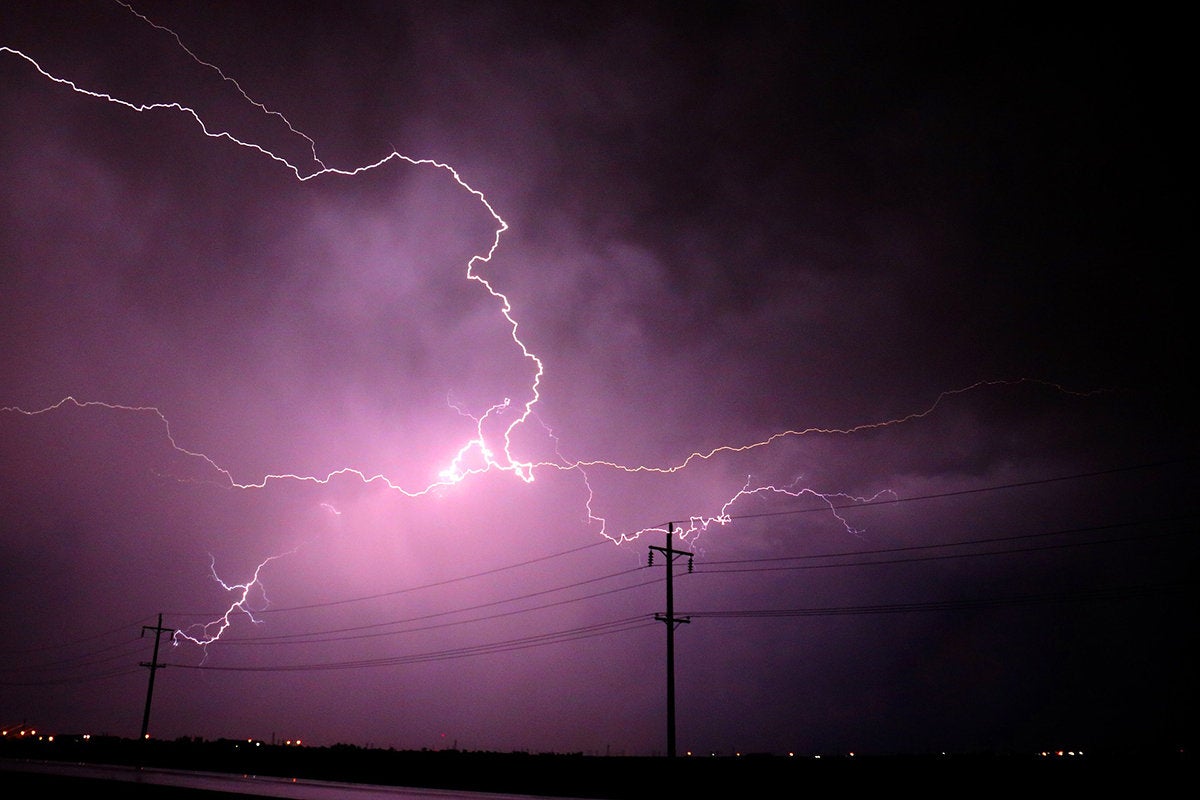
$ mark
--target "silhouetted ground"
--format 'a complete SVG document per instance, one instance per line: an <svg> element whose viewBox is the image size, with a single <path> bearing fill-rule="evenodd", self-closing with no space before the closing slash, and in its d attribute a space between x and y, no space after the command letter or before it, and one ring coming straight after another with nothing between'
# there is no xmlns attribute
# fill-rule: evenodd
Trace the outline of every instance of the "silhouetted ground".
<svg viewBox="0 0 1200 800"><path fill-rule="evenodd" d="M702 796L745 800L868 787L916 789L927 796L954 796L972 788L1038 792L1129 788L1145 795L1195 777L1193 757L1181 752L1087 754L1083 756L1049 756L998 754L832 758L768 756L654 758L453 751L403 751L366 749L353 746L295 747L233 740L169 742L60 737L55 742L2 741L0 758L68 761L78 763L126 765L370 784L612 800L660 800L665 796ZM5 772L0 764L0 788L6 796L96 796L95 782ZM237 795L159 787L122 785L122 795L159 800L216 800Z"/></svg>

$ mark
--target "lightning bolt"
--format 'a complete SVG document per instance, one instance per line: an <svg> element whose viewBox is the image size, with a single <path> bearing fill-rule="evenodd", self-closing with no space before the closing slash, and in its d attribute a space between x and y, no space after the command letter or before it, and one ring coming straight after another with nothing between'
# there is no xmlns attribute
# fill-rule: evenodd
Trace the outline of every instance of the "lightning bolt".
<svg viewBox="0 0 1200 800"><path fill-rule="evenodd" d="M673 463L657 465L628 464L604 460L563 458L555 434L535 416L545 369L544 362L523 343L510 300L479 272L493 258L509 226L481 191L473 187L451 165L429 158L413 158L394 150L376 161L350 169L329 167L318 157L316 141L296 129L286 117L250 97L237 82L190 50L175 32L148 19L121 0L115 2L146 25L170 37L198 65L214 72L254 108L282 122L287 130L307 143L312 163L297 164L259 144L209 126L196 109L178 102L137 103L85 87L45 70L34 58L15 48L0 44L0 52L26 61L42 77L73 92L139 113L170 112L190 117L203 135L252 150L282 166L302 184L327 175L354 177L396 162L444 172L457 186L474 197L490 216L494 224L490 246L467 260L466 279L479 285L490 295L506 323L508 335L530 369L528 395L521 401L505 398L477 416L452 403L449 407L473 421L473 434L455 450L433 481L423 486L403 487L382 473L371 474L347 466L319 475L277 472L250 479L240 478L205 454L178 442L167 415L156 406L120 404L66 397L50 405L32 410L13 405L0 408L5 413L33 416L68 410L96 408L111 412L151 416L162 428L164 437L177 452L196 461L230 487L241 490L261 489L280 481L326 484L340 477L350 477L416 498L461 483L476 475L500 470L530 484L542 470L573 471L581 476L585 490L584 507L588 523L616 544L636 540L644 533L668 531L667 523L621 534L608 532L608 521L594 509L595 494L588 474L597 470L631 474L672 474L720 457L769 447L785 439L817 435L842 436L918 421L934 413L949 397L991 386L1025 383L1030 379L984 381L942 393L924 409L890 419L843 428L812 427L780 431L761 440L693 452ZM749 478L709 516L692 516L673 529L682 540L692 540L711 527L732 522L731 506L752 496L782 495L794 498L807 495L821 499L849 533L857 532L837 510L837 502L865 502L880 497L859 497L792 486L756 485ZM252 598L266 601L260 574L269 563L288 554L279 554L261 561L246 584L227 584L217 575L215 560L210 566L213 578L235 598L226 612L211 622L175 633L175 644L185 641L204 647L220 639L238 615L259 623L248 603ZM541 425L554 444L555 460L524 460L514 452L514 433L531 421ZM329 513L340 514L334 507L324 504Z"/></svg>
<svg viewBox="0 0 1200 800"><path fill-rule="evenodd" d="M253 599L260 599L264 603L269 602L263 585L260 578L260 572L271 562L292 553L283 554L269 557L256 567L250 580L242 584L228 584L217 574L215 558L211 559L210 568L212 578L228 593L233 594L235 598L227 610L217 619L207 623L194 625L187 629L174 631L172 644L178 646L181 641L188 641L206 648L210 644L220 639L221 635L232 625L232 617L238 614L245 615L253 624L261 624L248 604ZM252 592L258 596L252 598Z"/></svg>

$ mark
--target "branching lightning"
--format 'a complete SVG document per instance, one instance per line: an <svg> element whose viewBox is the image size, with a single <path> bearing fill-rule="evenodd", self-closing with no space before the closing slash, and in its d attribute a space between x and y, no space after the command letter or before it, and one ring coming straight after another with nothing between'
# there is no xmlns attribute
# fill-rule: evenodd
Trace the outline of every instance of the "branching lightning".
<svg viewBox="0 0 1200 800"><path fill-rule="evenodd" d="M636 539L650 531L667 532L666 524L625 533L609 533L605 518L595 512L589 470L672 475L701 462L771 446L785 439L817 435L846 435L918 421L934 413L947 398L989 386L1027 381L984 381L940 394L924 409L890 419L841 428L804 428L777 432L760 441L723 445L707 451L695 451L672 463L655 465L623 463L594 459L525 460L514 451L514 434L530 421L541 424L535 417L545 366L524 344L510 300L479 272L492 259L508 226L483 193L469 184L451 165L427 158L415 158L393 151L375 162L349 169L329 167L319 158L316 141L296 129L283 115L252 99L234 79L193 53L175 32L149 20L126 3L115 0L144 24L170 37L196 64L214 71L256 109L281 120L291 132L307 142L312 155L311 165L297 165L260 144L240 138L229 130L213 130L195 109L178 102L141 104L84 87L69 79L49 73L31 55L0 44L0 52L25 61L44 78L80 95L127 108L134 113L171 112L188 116L205 136L253 150L291 172L300 183L331 174L353 177L394 162L443 171L456 185L474 197L491 216L495 227L489 247L468 259L465 276L488 292L506 323L509 337L530 369L528 395L520 401L504 398L478 417L451 406L474 422L473 435L456 448L430 484L404 487L383 474L371 474L348 466L320 475L279 472L248 479L237 476L209 456L178 441L166 413L153 405L128 405L66 397L48 406L30 409L12 405L0 408L5 413L33 416L76 409L94 409L152 417L162 428L164 437L177 452L196 461L234 490L260 490L277 481L323 484L345 477L383 486L413 499L463 482L475 475L497 471L511 474L527 484L542 470L573 471L583 477L587 522L599 529L600 534L618 544ZM872 500L794 486L756 485L749 479L708 516L694 516L672 529L684 540L693 539L711 526L731 523L731 507L745 498L764 495L809 496L821 499L848 531L856 531L837 511L834 502ZM226 612L214 621L175 633L176 644L186 641L202 646L216 642L240 614L258 623L248 602L252 599L266 600L260 576L267 564L283 555L272 555L257 566L250 582L228 585L217 576L215 560L211 567L213 578L236 597ZM332 514L342 513L329 504L322 504Z"/></svg>
<svg viewBox="0 0 1200 800"><path fill-rule="evenodd" d="M251 594L257 592L257 597L264 603L268 602L264 586L259 576L268 563L290 554L286 553L267 558L256 567L251 580L243 584L228 584L217 574L215 559L210 562L210 571L213 579L227 592L237 597L223 615L208 623L195 625L186 630L176 630L173 635L173 644L177 645L185 640L204 647L218 640L232 624L231 618L236 614L245 615L252 623L261 624L250 607L250 601L257 598Z"/></svg>

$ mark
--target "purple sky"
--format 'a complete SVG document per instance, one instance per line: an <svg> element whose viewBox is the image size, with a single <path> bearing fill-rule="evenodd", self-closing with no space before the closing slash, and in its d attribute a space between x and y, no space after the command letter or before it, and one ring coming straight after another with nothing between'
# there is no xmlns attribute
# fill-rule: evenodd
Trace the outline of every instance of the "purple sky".
<svg viewBox="0 0 1200 800"><path fill-rule="evenodd" d="M694 563L675 570L677 733L679 752L869 752L1180 744L1194 737L1194 579L1195 432L1177 378L1187 370L1178 103L1184 76L1170 21L1004 12L806 8L800 4L119 3L96 0L7 7L0 19L0 337L0 494L0 724L138 736L157 617L178 635L162 637L150 729L152 736L300 738L314 744L645 754L665 752L665 566L646 562L672 521Z"/></svg>

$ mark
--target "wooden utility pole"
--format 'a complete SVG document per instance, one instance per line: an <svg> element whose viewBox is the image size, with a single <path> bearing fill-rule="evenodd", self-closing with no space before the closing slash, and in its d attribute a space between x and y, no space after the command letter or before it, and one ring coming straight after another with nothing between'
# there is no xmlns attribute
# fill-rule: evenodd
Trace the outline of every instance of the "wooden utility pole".
<svg viewBox="0 0 1200 800"><path fill-rule="evenodd" d="M673 522L669 522L666 537L666 548L651 545L648 564L653 565L653 551L663 552L666 557L666 614L655 614L655 619L665 623L667 632L667 757L674 758L676 754L674 658L674 630L679 624L690 623L690 618L675 618L673 600L673 566L676 556L685 555L689 557L689 573L691 569L693 553L674 549L672 545L673 533Z"/></svg>
<svg viewBox="0 0 1200 800"><path fill-rule="evenodd" d="M148 736L148 728L155 673L158 668L165 668L165 664L158 663L159 642L162 633L174 634L174 630L162 628L162 614L158 614L158 623L156 627L142 626L142 636L144 637L147 630L156 631L152 662L140 662L139 666L149 667L149 678L140 738L143 742Z"/></svg>

